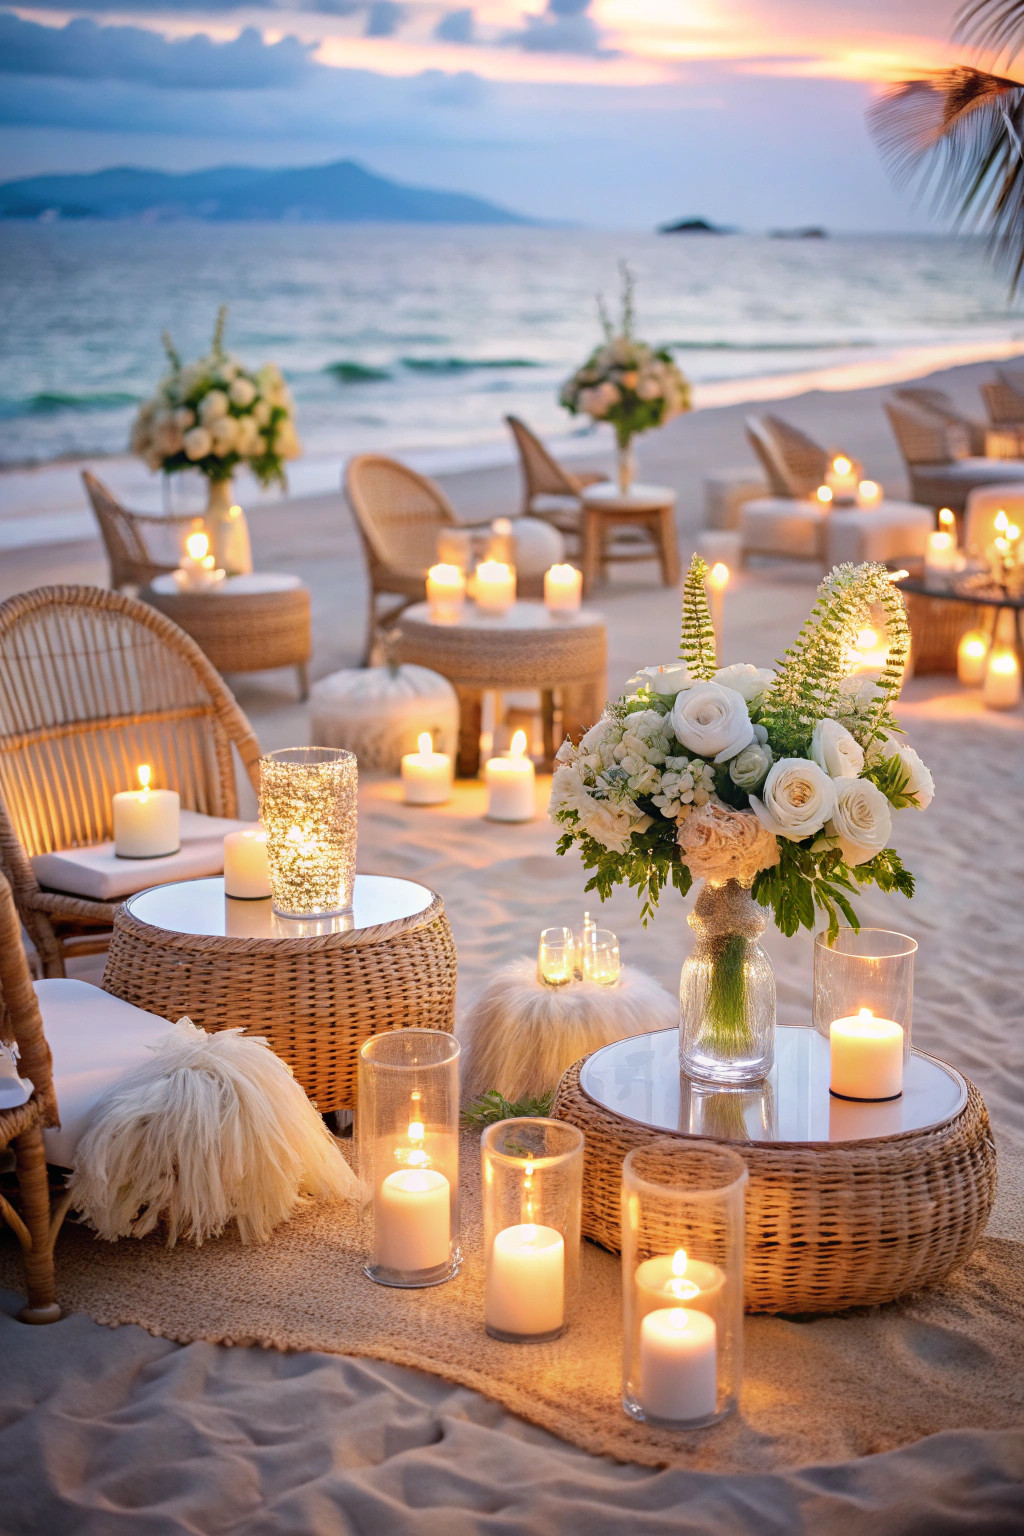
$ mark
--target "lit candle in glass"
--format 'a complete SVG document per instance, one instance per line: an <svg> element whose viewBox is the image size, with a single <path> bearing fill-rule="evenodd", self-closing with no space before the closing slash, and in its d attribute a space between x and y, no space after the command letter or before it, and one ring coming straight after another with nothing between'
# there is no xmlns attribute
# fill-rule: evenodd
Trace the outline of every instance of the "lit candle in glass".
<svg viewBox="0 0 1024 1536"><path fill-rule="evenodd" d="M878 483L871 480L861 480L858 486L858 503L863 510L878 507L882 499L882 488Z"/></svg>
<svg viewBox="0 0 1024 1536"><path fill-rule="evenodd" d="M689 1257L685 1250L677 1249L674 1254L657 1256L642 1262L636 1270L637 1304L641 1317L656 1309L678 1305L714 1315L716 1303L720 1298L725 1282L724 1271L715 1264Z"/></svg>
<svg viewBox="0 0 1024 1536"><path fill-rule="evenodd" d="M426 582L427 598L432 619L437 622L457 622L462 613L466 594L466 580L464 572L454 564L436 564L429 569Z"/></svg>
<svg viewBox="0 0 1024 1536"><path fill-rule="evenodd" d="M962 558L957 548L954 534L945 529L928 534L924 561L925 585L929 590L943 590L951 585L952 578L962 567Z"/></svg>
<svg viewBox="0 0 1024 1536"><path fill-rule="evenodd" d="M851 459L844 454L837 454L831 460L827 469L825 483L826 487L832 491L834 500L852 500L857 491L859 478L857 468Z"/></svg>
<svg viewBox="0 0 1024 1536"><path fill-rule="evenodd" d="M988 643L986 636L979 631L971 631L965 633L958 643L957 664L958 678L961 684L972 687L980 686L985 678Z"/></svg>
<svg viewBox="0 0 1024 1536"><path fill-rule="evenodd" d="M577 612L581 606L582 596L582 572L568 564L557 564L549 568L544 577L544 600L548 611L554 614L568 614Z"/></svg>
<svg viewBox="0 0 1024 1536"><path fill-rule="evenodd" d="M515 604L516 590L516 576L514 568L503 562L485 560L477 566L475 582L475 601L480 612L499 616L504 614Z"/></svg>
<svg viewBox="0 0 1024 1536"><path fill-rule="evenodd" d="M715 1413L717 1400L717 1328L714 1320L705 1313L690 1308L672 1307L649 1312L640 1322L639 1359L639 1395L644 1414L655 1420L688 1422L708 1418Z"/></svg>
<svg viewBox="0 0 1024 1536"><path fill-rule="evenodd" d="M949 533L953 536L955 542L955 515L951 509L947 508L941 508L938 513L939 530Z"/></svg>
<svg viewBox="0 0 1024 1536"><path fill-rule="evenodd" d="M606 986L618 985L621 971L620 951L617 936L609 930L601 930L594 927L585 935L582 951L582 969L584 979Z"/></svg>
<svg viewBox="0 0 1024 1536"><path fill-rule="evenodd" d="M166 856L178 852L180 845L180 798L176 791L150 788L151 768L146 764L137 767L140 790L115 793L112 803L114 843L115 856L123 858L150 858Z"/></svg>
<svg viewBox="0 0 1024 1536"><path fill-rule="evenodd" d="M904 1031L897 1022L876 1017L869 1008L861 1008L857 1015L833 1020L830 1027L831 1093L843 1098L872 1101L894 1098L902 1093L904 1044Z"/></svg>
<svg viewBox="0 0 1024 1536"><path fill-rule="evenodd" d="M566 927L550 927L542 930L538 950L538 981L550 986L561 986L574 981L575 945L572 931Z"/></svg>
<svg viewBox="0 0 1024 1536"><path fill-rule="evenodd" d="M997 643L992 646L988 656L983 685L983 702L987 707L997 709L1008 709L1016 707L1021 698L1021 675L1019 663L1014 647L1003 643Z"/></svg>
<svg viewBox="0 0 1024 1536"><path fill-rule="evenodd" d="M391 1173L384 1178L374 1208L376 1263L384 1270L408 1273L431 1271L448 1264L450 1251L450 1183L436 1168L412 1167Z"/></svg>
<svg viewBox="0 0 1024 1536"><path fill-rule="evenodd" d="M504 1229L495 1235L486 1274L485 1303L485 1327L499 1336L533 1339L548 1337L560 1332L564 1323L564 1292L565 1246L562 1234L550 1226L522 1223Z"/></svg>
<svg viewBox="0 0 1024 1536"><path fill-rule="evenodd" d="M263 899L271 896L269 880L266 832L261 829L244 829L227 834L224 839L224 880L225 896L235 899Z"/></svg>
<svg viewBox="0 0 1024 1536"><path fill-rule="evenodd" d="M214 557L210 550L209 536L205 532L197 531L186 538L186 553L181 559L179 565L179 582L189 588L200 589L213 584L218 580L223 578L224 573L216 570Z"/></svg>
<svg viewBox="0 0 1024 1536"><path fill-rule="evenodd" d="M816 500L825 508L833 502L833 493L830 487L823 485L818 487L815 493Z"/></svg>
<svg viewBox="0 0 1024 1536"><path fill-rule="evenodd" d="M485 765L485 779L488 791L487 817L492 820L506 822L525 822L533 819L535 812L535 772L533 763L525 756L526 742L525 732L519 730L514 733L508 756L491 758Z"/></svg>
<svg viewBox="0 0 1024 1536"><path fill-rule="evenodd" d="M452 758L447 754L434 751L431 733L425 732L418 735L418 752L403 755L401 761L401 775L404 791L404 803L412 805L434 805L446 803L451 797L453 778Z"/></svg>
<svg viewBox="0 0 1024 1536"><path fill-rule="evenodd" d="M849 661L849 676L855 676L868 673L879 673L886 665L888 653L888 642L884 635L880 636L876 630L867 626L857 634L850 652Z"/></svg>

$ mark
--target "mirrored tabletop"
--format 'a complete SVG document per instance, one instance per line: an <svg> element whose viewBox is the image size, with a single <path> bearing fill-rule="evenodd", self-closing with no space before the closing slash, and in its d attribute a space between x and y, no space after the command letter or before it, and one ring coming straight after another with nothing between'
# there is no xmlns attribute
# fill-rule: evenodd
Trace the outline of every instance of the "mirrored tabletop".
<svg viewBox="0 0 1024 1536"><path fill-rule="evenodd" d="M622 1040L598 1050L584 1063L579 1086L589 1098L619 1116L655 1129L735 1141L828 1143L887 1137L945 1124L965 1107L968 1087L960 1074L943 1062L914 1050L904 1072L904 1092L899 1099L878 1103L861 1103L835 1098L829 1092L830 1065L828 1040L810 1027L784 1026L778 1028L775 1065L765 1083L736 1089L695 1082L679 1072L677 1029Z"/></svg>
<svg viewBox="0 0 1024 1536"><path fill-rule="evenodd" d="M356 874L352 913L326 918L288 918L273 912L270 900L242 900L225 897L223 877L176 882L148 889L128 899L126 905L136 919L171 932L200 936L275 939L323 936L366 928L410 917L426 910L434 899L432 891L413 881L394 877Z"/></svg>

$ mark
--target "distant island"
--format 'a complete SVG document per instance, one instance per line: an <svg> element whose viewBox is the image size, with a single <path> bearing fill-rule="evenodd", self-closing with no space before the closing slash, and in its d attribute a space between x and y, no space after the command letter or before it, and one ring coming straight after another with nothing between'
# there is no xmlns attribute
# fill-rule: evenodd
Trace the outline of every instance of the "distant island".
<svg viewBox="0 0 1024 1536"><path fill-rule="evenodd" d="M801 226L803 227L774 229L770 231L770 237L776 239L822 239L827 238L827 230L820 226Z"/></svg>
<svg viewBox="0 0 1024 1536"><path fill-rule="evenodd" d="M663 224L658 226L657 232L663 234L702 234L723 235L736 232L732 227L724 226L717 226L702 218L690 218Z"/></svg>
<svg viewBox="0 0 1024 1536"><path fill-rule="evenodd" d="M486 200L465 194L408 186L373 173L351 159L325 165L272 171L230 165L182 175L129 167L86 174L36 176L0 184L0 218L45 220L66 219L139 220L157 222L186 218L215 221L368 222L498 225L528 225L536 222Z"/></svg>

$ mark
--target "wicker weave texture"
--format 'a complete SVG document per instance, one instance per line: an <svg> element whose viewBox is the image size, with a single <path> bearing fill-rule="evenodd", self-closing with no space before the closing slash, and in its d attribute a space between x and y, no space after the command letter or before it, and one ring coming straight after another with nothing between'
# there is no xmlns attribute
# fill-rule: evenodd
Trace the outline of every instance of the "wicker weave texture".
<svg viewBox="0 0 1024 1536"><path fill-rule="evenodd" d="M145 533L147 525L164 531L194 524L197 520L191 516L157 516L131 512L123 506L102 482L85 470L82 479L99 526L110 569L110 586L118 590L126 586L142 586L158 575L174 569L174 562L158 561L147 544Z"/></svg>
<svg viewBox="0 0 1024 1536"><path fill-rule="evenodd" d="M746 1310L771 1313L832 1313L854 1306L877 1305L937 1282L968 1257L981 1236L995 1196L995 1151L987 1112L978 1089L968 1083L968 1102L960 1114L941 1128L879 1140L821 1145L729 1143L745 1160L748 1170L745 1270ZM563 1076L551 1114L580 1127L586 1140L582 1230L585 1236L616 1252L620 1246L621 1165L628 1150L666 1137L666 1133L624 1120L589 1099L579 1086L580 1061Z"/></svg>
<svg viewBox="0 0 1024 1536"><path fill-rule="evenodd" d="M536 628L489 628L466 625L442 626L407 615L402 616L396 649L397 659L426 666L458 685L505 689L554 688L591 679L605 679L608 640L602 620Z"/></svg>
<svg viewBox="0 0 1024 1536"><path fill-rule="evenodd" d="M267 1039L323 1113L355 1106L358 1047L371 1035L412 1026L453 1032L457 971L456 949L441 898L435 895L429 907L415 916L372 927L315 938L243 939L173 933L138 920L125 905L118 909L102 987L145 1010L175 1020L184 1015L208 1031L242 1026Z"/></svg>
<svg viewBox="0 0 1024 1536"><path fill-rule="evenodd" d="M193 638L219 672L251 672L298 665L308 661L312 653L310 592L301 587L275 592L221 596L215 593L187 593L163 594L146 589L144 600L168 617Z"/></svg>
<svg viewBox="0 0 1024 1536"><path fill-rule="evenodd" d="M915 675L942 673L956 673L958 645L962 635L977 624L978 610L976 605L950 598L930 597L910 592L903 593L911 634L912 660Z"/></svg>

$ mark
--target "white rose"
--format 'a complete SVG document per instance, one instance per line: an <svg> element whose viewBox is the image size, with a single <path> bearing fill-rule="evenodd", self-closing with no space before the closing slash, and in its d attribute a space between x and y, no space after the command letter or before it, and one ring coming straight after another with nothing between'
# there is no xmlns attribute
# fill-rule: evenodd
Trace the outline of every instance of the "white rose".
<svg viewBox="0 0 1024 1536"><path fill-rule="evenodd" d="M198 411L200 422L205 426L209 426L215 421L227 415L228 411L228 396L224 391L217 389L212 389L203 398L199 405Z"/></svg>
<svg viewBox="0 0 1024 1536"><path fill-rule="evenodd" d="M692 681L685 663L651 666L641 669L630 681L630 685L642 686L646 684L652 693L664 698L673 698L681 691L689 687Z"/></svg>
<svg viewBox="0 0 1024 1536"><path fill-rule="evenodd" d="M750 793L750 804L764 827L776 835L799 841L818 832L834 814L836 802L836 785L815 762L800 758L782 758L772 766L765 781L761 799Z"/></svg>
<svg viewBox="0 0 1024 1536"><path fill-rule="evenodd" d="M888 800L875 784L868 780L852 777L843 777L835 780L836 806L826 828L827 832L838 840L847 864L854 866L864 863L885 847L891 832L891 812Z"/></svg>
<svg viewBox="0 0 1024 1536"><path fill-rule="evenodd" d="M272 407L266 399L261 399L256 402L252 412L252 417L259 427L265 427L269 424L272 413Z"/></svg>
<svg viewBox="0 0 1024 1536"><path fill-rule="evenodd" d="M183 433L195 424L196 419L195 414L192 409L186 406L181 406L176 409L174 413L174 419L177 426Z"/></svg>
<svg viewBox="0 0 1024 1536"><path fill-rule="evenodd" d="M259 430L251 414L237 419L236 423L237 427L236 451L243 457L253 456L257 451L259 444Z"/></svg>
<svg viewBox="0 0 1024 1536"><path fill-rule="evenodd" d="M251 405L256 398L257 391L255 386L248 378L238 377L232 382L228 393L231 401L235 406L244 409Z"/></svg>
<svg viewBox="0 0 1024 1536"><path fill-rule="evenodd" d="M824 719L815 724L810 749L810 758L834 779L850 777L855 779L864 767L864 751L849 731L839 723L831 719Z"/></svg>
<svg viewBox="0 0 1024 1536"><path fill-rule="evenodd" d="M923 810L929 806L934 796L934 781L930 771L914 748L901 738L887 732L883 736L884 745L877 742L873 744L871 755L873 759L898 757L903 766L909 773L909 780L903 792L914 798L916 808Z"/></svg>
<svg viewBox="0 0 1024 1536"><path fill-rule="evenodd" d="M228 415L215 420L209 430L212 441L213 452L219 456L225 456L236 447L238 435L238 429L236 420Z"/></svg>
<svg viewBox="0 0 1024 1536"><path fill-rule="evenodd" d="M758 699L775 676L773 670L758 668L750 664L738 663L719 669L712 680L720 686L732 689L740 694L749 705Z"/></svg>
<svg viewBox="0 0 1024 1536"><path fill-rule="evenodd" d="M210 453L212 446L212 440L210 432L204 426L196 426L184 435L183 446L187 457L191 460L196 461L205 457Z"/></svg>
<svg viewBox="0 0 1024 1536"><path fill-rule="evenodd" d="M732 689L724 688L713 682L703 682L678 695L671 711L670 720L675 736L688 750L719 763L733 757L754 739L754 732L743 697Z"/></svg>

